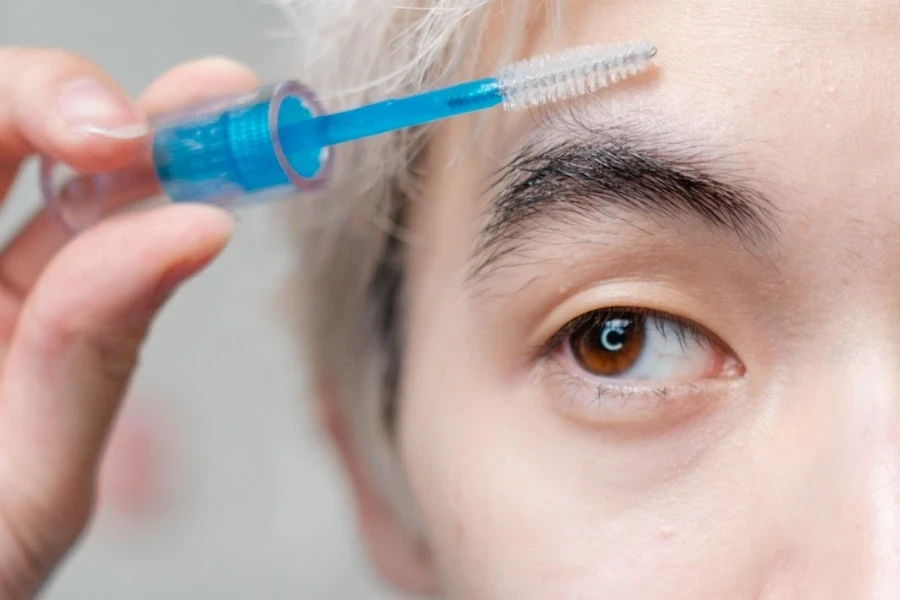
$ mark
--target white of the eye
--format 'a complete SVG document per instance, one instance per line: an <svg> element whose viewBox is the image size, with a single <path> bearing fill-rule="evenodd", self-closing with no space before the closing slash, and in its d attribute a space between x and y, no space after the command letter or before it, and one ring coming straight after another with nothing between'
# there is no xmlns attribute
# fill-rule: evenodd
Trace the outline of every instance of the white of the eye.
<svg viewBox="0 0 900 600"><path fill-rule="evenodd" d="M601 343L606 350L613 352L621 350L624 346L624 342L613 343L608 340L611 333L616 333L624 336L626 328L631 325L631 320L625 319L612 319L605 322L603 331L601 335Z"/></svg>
<svg viewBox="0 0 900 600"><path fill-rule="evenodd" d="M676 380L689 380L701 377L710 361L709 349L691 336L684 338L682 325L674 321L659 317L648 317L643 325L644 329L643 349L634 364L626 371L616 375L615 379L664 382Z"/></svg>

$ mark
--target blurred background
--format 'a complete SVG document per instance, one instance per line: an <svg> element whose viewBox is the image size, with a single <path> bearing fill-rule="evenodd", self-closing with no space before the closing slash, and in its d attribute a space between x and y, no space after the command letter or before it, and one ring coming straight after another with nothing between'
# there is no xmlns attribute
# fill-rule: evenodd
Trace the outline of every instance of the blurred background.
<svg viewBox="0 0 900 600"><path fill-rule="evenodd" d="M305 598L387 599L398 596L381 587L365 562L353 529L352 514L336 464L312 421L305 376L290 331L277 315L276 298L295 261L274 222L271 208L243 211L235 239L221 259L176 295L155 326L103 470L100 511L90 532L60 570L43 596L52 600L85 599ZM208 55L227 55L253 66L266 81L289 76L290 27L276 5L253 0L0 0L0 45L15 44L53 46L78 52L98 62L135 95L160 73L179 62ZM33 166L23 174L0 223L3 239L38 205Z"/></svg>

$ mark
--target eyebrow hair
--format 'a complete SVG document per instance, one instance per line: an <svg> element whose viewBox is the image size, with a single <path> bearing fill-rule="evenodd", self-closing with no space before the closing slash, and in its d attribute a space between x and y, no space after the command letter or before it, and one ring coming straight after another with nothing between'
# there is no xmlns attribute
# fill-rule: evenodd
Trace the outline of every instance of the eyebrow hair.
<svg viewBox="0 0 900 600"><path fill-rule="evenodd" d="M734 157L695 144L677 143L671 138L626 126L598 130L579 123L563 128L564 138L556 141L537 139L526 144L498 174L491 187L493 191L484 225L479 235L474 256L473 276L479 277L527 244L530 234L542 224L566 224L583 217L603 222L637 216L658 220L687 219L727 232L746 244L753 244L773 239L778 230L771 201L739 176L737 168L729 167Z"/></svg>

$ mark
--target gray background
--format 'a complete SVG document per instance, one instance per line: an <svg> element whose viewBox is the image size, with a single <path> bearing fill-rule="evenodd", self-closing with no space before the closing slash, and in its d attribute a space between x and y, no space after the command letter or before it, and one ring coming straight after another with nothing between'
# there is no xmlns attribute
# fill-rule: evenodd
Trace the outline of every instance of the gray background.
<svg viewBox="0 0 900 600"><path fill-rule="evenodd" d="M282 241L275 240L272 210L256 209L242 213L237 235L223 257L198 279L182 290L165 310L152 333L136 380L134 405L163 416L168 424L166 450L175 460L169 466L164 511L139 520L101 512L91 532L59 572L44 596L51 599L310 598L396 598L380 586L366 565L356 539L351 510L337 468L313 424L306 405L305 376L288 331L273 309L274 299L294 260ZM136 94L156 75L179 62L212 54L226 54L252 65L267 80L294 75L280 71L278 56L290 49L288 24L275 6L249 0L0 0L0 44L46 45L73 50L97 61ZM34 168L26 170L0 223L6 236L35 204Z"/></svg>

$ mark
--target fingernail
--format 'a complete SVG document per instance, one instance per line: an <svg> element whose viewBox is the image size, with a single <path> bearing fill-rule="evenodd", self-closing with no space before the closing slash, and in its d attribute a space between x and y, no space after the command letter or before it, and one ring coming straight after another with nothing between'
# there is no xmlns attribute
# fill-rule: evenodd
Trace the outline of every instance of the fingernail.
<svg viewBox="0 0 900 600"><path fill-rule="evenodd" d="M125 140L139 138L149 133L146 121L140 116L128 100L110 90L99 82L91 79L80 79L69 83L62 89L59 99L59 114L67 125L76 133L98 135L110 138Z"/></svg>

